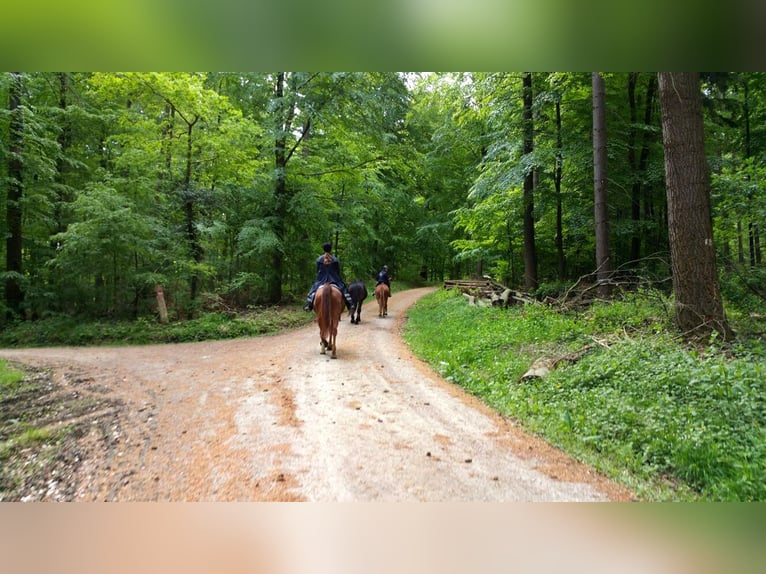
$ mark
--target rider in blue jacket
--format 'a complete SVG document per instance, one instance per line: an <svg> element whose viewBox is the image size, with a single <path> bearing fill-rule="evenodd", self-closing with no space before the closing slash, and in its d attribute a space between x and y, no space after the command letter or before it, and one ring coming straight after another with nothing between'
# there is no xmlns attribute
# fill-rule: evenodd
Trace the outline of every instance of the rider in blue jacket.
<svg viewBox="0 0 766 574"><path fill-rule="evenodd" d="M385 264L379 273L378 273L376 281L376 287L378 284L385 283L389 288L389 297L393 296L392 295L391 290L390 278L388 274L388 268Z"/></svg>
<svg viewBox="0 0 766 574"><path fill-rule="evenodd" d="M325 283L330 283L336 285L341 291L344 297L347 308L351 312L352 302L351 297L344 282L340 279L340 266L338 258L331 253L332 247L332 243L328 242L323 245L324 253L318 257L316 261L317 271L316 279L308 293L304 310L309 311L313 310L313 305L314 297L318 288Z"/></svg>

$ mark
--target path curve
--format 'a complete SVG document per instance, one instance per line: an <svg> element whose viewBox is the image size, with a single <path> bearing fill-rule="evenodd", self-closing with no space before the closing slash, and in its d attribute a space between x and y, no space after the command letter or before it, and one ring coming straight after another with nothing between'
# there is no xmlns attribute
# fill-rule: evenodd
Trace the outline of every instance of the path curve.
<svg viewBox="0 0 766 574"><path fill-rule="evenodd" d="M0 349L0 358L32 366L52 369L57 383L70 392L107 398L120 408L93 413L89 432L82 437L83 460L72 480L67 499L87 501L443 501L584 501L631 500L632 494L522 430L439 376L412 354L398 336L409 306L432 289L426 288L395 292L389 303L389 317L378 319L374 300L366 299L360 325L351 325L344 313L337 338L338 360L320 355L317 324L275 336L198 343L127 347ZM55 501L60 488L38 498Z"/></svg>

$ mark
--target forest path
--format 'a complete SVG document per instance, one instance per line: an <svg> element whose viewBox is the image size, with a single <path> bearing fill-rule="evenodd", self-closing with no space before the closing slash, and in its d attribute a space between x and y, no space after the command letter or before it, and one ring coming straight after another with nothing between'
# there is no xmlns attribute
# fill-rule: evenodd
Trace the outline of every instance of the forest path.
<svg viewBox="0 0 766 574"><path fill-rule="evenodd" d="M584 501L631 500L630 493L538 439L527 434L465 392L443 380L410 352L399 336L409 306L431 290L426 288L395 292L389 303L389 317L378 319L373 298L366 299L360 325L351 325L344 312L337 339L338 359L320 354L317 324L274 336L210 342L147 346L0 350L0 358L52 371L60 391L102 405L85 416L73 471L53 485L29 495L26 500L131 501Z"/></svg>

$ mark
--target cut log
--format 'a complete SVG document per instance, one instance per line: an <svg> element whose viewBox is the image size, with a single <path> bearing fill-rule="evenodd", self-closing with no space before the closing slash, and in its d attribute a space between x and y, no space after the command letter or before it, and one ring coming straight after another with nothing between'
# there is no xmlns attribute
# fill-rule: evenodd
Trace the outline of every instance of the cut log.
<svg viewBox="0 0 766 574"><path fill-rule="evenodd" d="M541 357L534 361L530 367L520 378L520 382L541 378L548 375L549 373L563 363L573 364L580 360L587 353L594 348L594 345L588 345L579 350L562 356L558 358Z"/></svg>
<svg viewBox="0 0 766 574"><path fill-rule="evenodd" d="M555 360L548 358L542 357L533 362L533 363L527 371L521 376L520 381L526 381L543 377L549 374L555 367Z"/></svg>
<svg viewBox="0 0 766 574"><path fill-rule="evenodd" d="M159 316L160 316L160 322L163 324L167 324L169 320L164 296L164 291L162 285L156 285L155 288L156 298Z"/></svg>

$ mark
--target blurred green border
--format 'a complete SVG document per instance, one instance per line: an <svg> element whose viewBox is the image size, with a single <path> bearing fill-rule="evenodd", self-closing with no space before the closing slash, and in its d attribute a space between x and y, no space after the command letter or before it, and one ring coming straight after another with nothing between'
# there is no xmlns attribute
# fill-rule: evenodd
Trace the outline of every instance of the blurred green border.
<svg viewBox="0 0 766 574"><path fill-rule="evenodd" d="M63 70L96 71L139 70L231 70L308 69L453 71L458 70L589 70L618 71L668 69L729 70L756 69L760 61L760 24L766 11L754 0L735 0L731 3L688 1L628 3L599 0L404 0L369 2L346 0L283 0L279 2L232 0L148 0L116 1L76 0L64 3L51 0L31 0L4 5L0 22L0 69L8 71Z"/></svg>
<svg viewBox="0 0 766 574"><path fill-rule="evenodd" d="M763 67L760 31L766 9L753 0L726 3L697 1L627 3L602 0L401 0L394 2L354 2L350 0L265 2L180 0L80 1L29 0L4 5L0 22L0 69L7 71L64 70L222 70L312 69L317 70L562 70L756 70ZM711 550L731 560L730 572L757 571L763 564L764 547L759 538L766 525L766 506L761 503L750 505L610 505L606 507L631 523L642 520L666 534L672 542L691 538L691 548Z"/></svg>

